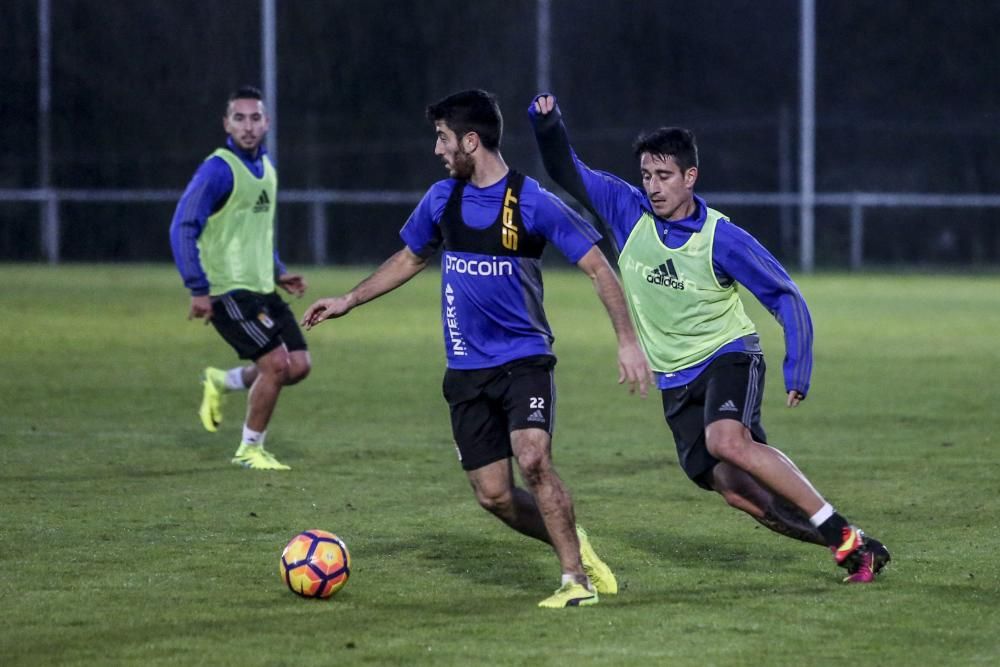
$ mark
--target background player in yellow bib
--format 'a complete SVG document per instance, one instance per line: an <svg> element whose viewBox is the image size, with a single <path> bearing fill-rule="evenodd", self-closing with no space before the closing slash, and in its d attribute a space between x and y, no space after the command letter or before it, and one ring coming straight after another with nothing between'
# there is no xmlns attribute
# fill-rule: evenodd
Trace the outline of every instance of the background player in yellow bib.
<svg viewBox="0 0 1000 667"><path fill-rule="evenodd" d="M240 357L253 363L226 371L210 367L205 369L200 417L205 429L215 433L222 418L223 394L249 388L246 417L240 444L231 463L256 470L289 470L264 448L267 427L282 388L306 378L311 366L305 339L292 312L276 291L276 285L299 297L307 290L302 275L287 272L274 247L274 218L277 202L277 176L263 143L270 122L259 89L243 86L229 97L222 121L228 141L201 164L178 203L169 233L176 265L192 298L188 317L209 320Z"/></svg>
<svg viewBox="0 0 1000 667"><path fill-rule="evenodd" d="M758 335L739 298L737 283L749 290L778 320L784 329L786 356L783 367L788 407L796 407L808 394L812 362L812 323L803 295L777 260L755 239L693 193L698 174L698 156L694 133L682 128L662 128L639 137L634 146L642 181L642 191L609 173L592 170L574 154L553 95L538 95L528 109L548 174L610 228L618 250L622 282L636 329L661 391L665 417L674 437L680 464L690 479L703 488L716 491L729 503L778 533L831 548L836 564L847 569L846 583L870 583L891 558L886 547L847 522L823 497L785 454L769 445L760 419L765 366Z"/></svg>

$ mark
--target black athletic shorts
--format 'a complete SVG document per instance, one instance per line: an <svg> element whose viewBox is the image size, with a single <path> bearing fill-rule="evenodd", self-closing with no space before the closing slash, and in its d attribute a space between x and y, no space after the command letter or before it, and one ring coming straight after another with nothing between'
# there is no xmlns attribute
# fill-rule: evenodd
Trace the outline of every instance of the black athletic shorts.
<svg viewBox="0 0 1000 667"><path fill-rule="evenodd" d="M212 299L212 323L223 339L233 347L241 359L256 360L283 344L291 351L307 349L306 341L290 308L276 292L264 294L243 290L236 290Z"/></svg>
<svg viewBox="0 0 1000 667"><path fill-rule="evenodd" d="M689 478L703 488L710 489L708 474L719 461L710 454L706 447L706 428L710 423L723 419L736 419L748 427L756 441L766 444L766 435L761 423L761 404L764 387L765 365L763 355L738 352L722 355L712 362L691 384L662 391L664 415L674 437L680 465Z"/></svg>
<svg viewBox="0 0 1000 667"><path fill-rule="evenodd" d="M513 455L510 440L510 431L530 428L542 428L551 435L553 429L556 393L554 382L555 356L539 355L516 360L494 368L471 370L447 369L443 381L443 394L449 405L453 434L463 470L474 470Z"/></svg>

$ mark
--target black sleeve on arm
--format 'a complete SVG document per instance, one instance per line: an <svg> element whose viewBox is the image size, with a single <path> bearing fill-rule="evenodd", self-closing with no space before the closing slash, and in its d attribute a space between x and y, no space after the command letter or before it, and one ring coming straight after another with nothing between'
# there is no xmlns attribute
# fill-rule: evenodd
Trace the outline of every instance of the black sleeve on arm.
<svg viewBox="0 0 1000 667"><path fill-rule="evenodd" d="M556 108L547 115L533 118L534 133L546 171L553 180L564 189L606 227L606 221L599 215L588 194L576 165L566 129L561 119L561 112Z"/></svg>

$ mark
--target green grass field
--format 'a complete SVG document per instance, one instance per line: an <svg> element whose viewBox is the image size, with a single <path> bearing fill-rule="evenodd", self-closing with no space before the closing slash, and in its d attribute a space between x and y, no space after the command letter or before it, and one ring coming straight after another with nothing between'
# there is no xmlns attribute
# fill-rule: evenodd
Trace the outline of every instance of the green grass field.
<svg viewBox="0 0 1000 667"><path fill-rule="evenodd" d="M554 458L597 549L617 571L624 590L591 608L553 611L535 607L559 582L558 562L546 546L515 534L478 508L455 458L440 383L443 365L434 272L310 334L313 375L283 395L269 433L269 448L294 468L289 474L243 471L228 462L239 441L244 397L233 395L219 434L205 433L197 419L200 371L205 365L233 366L236 358L211 329L185 320L188 300L172 267L2 265L0 379L0 665L743 665L991 665L1000 663L1000 416L1000 277L951 275L826 275L801 279L816 326L816 360L811 397L796 411L783 408L781 329L754 303L751 313L766 340L770 369L764 420L772 442L788 453L838 509L891 546L894 563L873 587L844 587L827 551L773 535L688 482L679 470L657 395L641 401L617 386L613 336L587 278L573 271L548 273L546 303L557 338L559 406ZM345 538L355 560L347 588L327 602L298 599L278 579L278 555L291 536L308 527L330 530ZM311 299L348 289L365 273L359 270L313 270L307 299L292 306L300 314Z"/></svg>

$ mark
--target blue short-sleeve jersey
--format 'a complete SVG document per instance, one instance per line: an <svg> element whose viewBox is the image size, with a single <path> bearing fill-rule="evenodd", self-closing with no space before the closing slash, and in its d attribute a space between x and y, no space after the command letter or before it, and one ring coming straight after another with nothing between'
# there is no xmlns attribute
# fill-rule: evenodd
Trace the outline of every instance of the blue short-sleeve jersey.
<svg viewBox="0 0 1000 667"><path fill-rule="evenodd" d="M595 229L555 196L545 190L533 179L525 177L519 193L510 191L507 178L483 188L451 178L435 183L425 194L399 233L410 251L427 258L441 247L441 315L448 367L463 370L495 367L523 357L552 353L553 335L544 312L540 248L551 241L571 263L577 263L601 238ZM443 224L465 225L460 234L448 234ZM450 201L456 188L461 188L461 201Z"/></svg>

